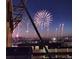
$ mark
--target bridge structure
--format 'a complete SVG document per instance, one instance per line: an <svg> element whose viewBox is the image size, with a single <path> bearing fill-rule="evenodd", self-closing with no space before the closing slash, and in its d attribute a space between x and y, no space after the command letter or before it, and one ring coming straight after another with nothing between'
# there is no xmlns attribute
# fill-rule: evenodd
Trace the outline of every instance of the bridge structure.
<svg viewBox="0 0 79 59"><path fill-rule="evenodd" d="M44 43L44 42L38 30L37 29L37 28L34 23L32 18L28 11L26 4L25 6L25 1L27 0L20 0L19 4L15 5L14 5L12 0L7 0L7 40L6 40L7 42L6 46L7 44L7 50L10 50L8 49L13 48L15 50L16 50L15 55L16 55L17 50L15 49L12 47L12 34L14 30L22 20L23 18L24 13L26 13L29 18L29 19L31 22L39 38L41 42L40 43L42 44L27 44L29 45L25 44L19 44L17 48L20 47L29 47L30 46L31 47L33 52L32 55L33 56L38 56L36 57L31 58L33 59L37 59L37 57L40 55L44 57L40 57L39 58L39 59L44 58L46 59L47 58L48 59L59 59L57 58L61 59L59 58L64 59L62 58L66 59L64 58L69 59L73 58L71 57L72 55L72 51L71 53L72 47L70 46L71 47L66 47L60 46L63 44L61 43L50 43L52 44L48 43ZM39 49L38 51L37 47L35 51L35 48L32 46L37 46L41 47L41 45L43 49L41 50ZM54 49L48 49L47 46L49 46L53 48ZM45 58L45 55L47 57ZM59 46L61 47L58 47Z"/></svg>

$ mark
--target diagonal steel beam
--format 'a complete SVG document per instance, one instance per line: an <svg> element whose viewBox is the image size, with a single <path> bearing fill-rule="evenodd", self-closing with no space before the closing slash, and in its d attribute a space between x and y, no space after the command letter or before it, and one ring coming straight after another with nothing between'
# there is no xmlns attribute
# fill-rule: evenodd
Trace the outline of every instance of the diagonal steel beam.
<svg viewBox="0 0 79 59"><path fill-rule="evenodd" d="M43 42L43 40L36 26L35 25L33 20L26 7L23 0L21 0L22 3L24 7L25 11L29 18L37 34L41 41L42 44ZM44 46L46 52L49 58L50 59L52 59L46 47Z"/></svg>

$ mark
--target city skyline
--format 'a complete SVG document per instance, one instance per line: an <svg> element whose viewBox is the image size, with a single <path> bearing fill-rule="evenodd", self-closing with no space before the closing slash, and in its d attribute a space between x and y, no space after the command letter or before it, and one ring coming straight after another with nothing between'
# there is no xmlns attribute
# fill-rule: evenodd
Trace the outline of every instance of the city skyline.
<svg viewBox="0 0 79 59"><path fill-rule="evenodd" d="M71 1L73 0L63 0L65 1L61 0L60 1L58 0L33 0L35 1L31 0L28 0L26 4L27 4L27 8L33 20L34 20L34 16L37 11L42 10L46 10L50 12L53 16L53 19L51 20L53 20L49 27L50 30L49 33L53 33L52 34L56 32L56 28L60 28L59 27L60 24L64 24L64 33L68 33L68 34L72 33L72 2ZM32 33L35 33L35 31L28 17L26 16L28 15L24 15L23 18L23 20L18 24L17 29L16 27L13 33L13 36L16 36L17 34L21 36L21 35L24 36L29 35L31 36L34 35ZM42 30L42 31L39 29L37 30L41 33L48 33L46 31ZM28 28L29 31L28 34L26 33L27 29L27 23L29 23ZM19 0L16 2L16 0L13 0L13 4L16 4ZM31 34L32 34L32 35L30 35Z"/></svg>

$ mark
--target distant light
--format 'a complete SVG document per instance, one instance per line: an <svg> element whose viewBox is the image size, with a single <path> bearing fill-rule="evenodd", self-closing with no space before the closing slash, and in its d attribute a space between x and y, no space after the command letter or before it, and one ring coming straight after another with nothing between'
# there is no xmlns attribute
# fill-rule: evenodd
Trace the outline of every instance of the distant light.
<svg viewBox="0 0 79 59"><path fill-rule="evenodd" d="M54 41L57 39L55 37L51 39Z"/></svg>
<svg viewBox="0 0 79 59"><path fill-rule="evenodd" d="M17 37L19 37L18 33L16 36Z"/></svg>
<svg viewBox="0 0 79 59"><path fill-rule="evenodd" d="M53 40L51 41L56 42L56 38L55 37L51 39Z"/></svg>

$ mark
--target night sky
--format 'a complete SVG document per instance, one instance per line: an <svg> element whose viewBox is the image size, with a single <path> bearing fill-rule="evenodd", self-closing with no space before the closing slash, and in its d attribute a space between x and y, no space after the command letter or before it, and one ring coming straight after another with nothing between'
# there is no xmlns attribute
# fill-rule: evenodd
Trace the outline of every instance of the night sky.
<svg viewBox="0 0 79 59"><path fill-rule="evenodd" d="M54 33L56 28L58 28L60 23L61 25L63 22L64 26L64 32L69 34L72 33L72 0L29 0L26 2L26 6L32 18L34 19L34 16L37 11L42 10L46 10L50 12L53 17L53 19L51 20L53 20L51 24L50 25L50 32L48 33ZM28 36L29 37L34 35L35 31L28 17L26 16L28 15L24 15L23 18L23 20L22 20L14 31L13 36L16 36L18 34L20 36L27 37ZM13 4L16 4L17 5L19 1L20 0L13 0ZM28 29L30 30L28 31L30 32L26 33L27 27L27 23L29 23L29 26L28 24L29 28ZM38 29L40 33L44 33L42 32L47 33Z"/></svg>

